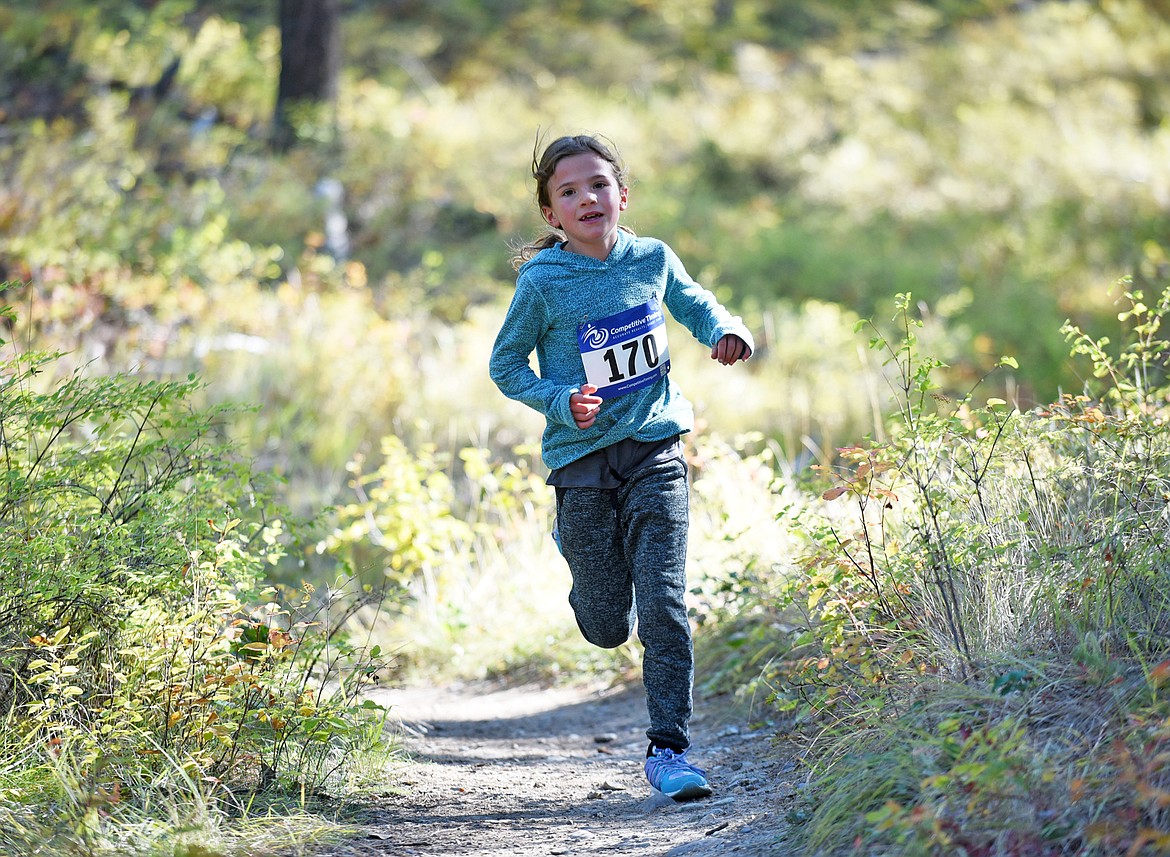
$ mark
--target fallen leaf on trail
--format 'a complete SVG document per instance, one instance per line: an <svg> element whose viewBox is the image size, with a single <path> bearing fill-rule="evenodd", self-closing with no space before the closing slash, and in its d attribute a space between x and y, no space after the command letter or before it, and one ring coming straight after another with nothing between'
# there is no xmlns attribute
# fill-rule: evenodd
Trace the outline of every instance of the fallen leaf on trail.
<svg viewBox="0 0 1170 857"><path fill-rule="evenodd" d="M1165 682L1170 675L1170 660L1162 662L1153 668L1150 672L1149 678L1151 683L1156 687Z"/></svg>

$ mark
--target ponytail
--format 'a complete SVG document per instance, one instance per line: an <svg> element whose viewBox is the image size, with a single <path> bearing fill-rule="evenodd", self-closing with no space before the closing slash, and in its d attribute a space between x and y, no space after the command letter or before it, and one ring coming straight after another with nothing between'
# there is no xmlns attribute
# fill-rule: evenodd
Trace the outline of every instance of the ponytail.
<svg viewBox="0 0 1170 857"><path fill-rule="evenodd" d="M566 240L564 234L558 230L548 230L531 241L518 245L512 246L515 254L511 259L511 263L514 270L519 271L523 264L531 259L543 250L556 246ZM636 233L631 229L623 224L618 225L619 230L636 237Z"/></svg>
<svg viewBox="0 0 1170 857"><path fill-rule="evenodd" d="M560 231L548 230L532 240L519 245L513 245L514 255L511 260L511 264L514 270L518 271L522 265L543 250L557 245L565 240L565 236Z"/></svg>

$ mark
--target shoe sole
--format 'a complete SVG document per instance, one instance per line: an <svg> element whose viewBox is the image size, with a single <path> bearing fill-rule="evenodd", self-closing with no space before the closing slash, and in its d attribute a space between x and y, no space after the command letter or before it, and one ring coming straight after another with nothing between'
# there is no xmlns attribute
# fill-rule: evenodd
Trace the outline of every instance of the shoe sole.
<svg viewBox="0 0 1170 857"><path fill-rule="evenodd" d="M676 801L680 802L698 799L710 796L714 792L709 785L703 785L695 783L688 783L673 793L661 792Z"/></svg>

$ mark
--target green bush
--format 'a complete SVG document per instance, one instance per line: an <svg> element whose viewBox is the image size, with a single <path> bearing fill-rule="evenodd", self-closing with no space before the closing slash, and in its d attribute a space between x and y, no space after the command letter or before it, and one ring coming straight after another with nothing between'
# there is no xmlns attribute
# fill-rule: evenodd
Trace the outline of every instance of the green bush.
<svg viewBox="0 0 1170 857"><path fill-rule="evenodd" d="M342 586L279 592L264 581L290 540L264 488L230 450L211 440L228 410L197 411L188 404L200 382L153 382L129 376L87 378L82 369L54 379L64 356L10 351L0 365L0 441L4 465L0 485L0 552L4 557L0 606L0 704L8 725L0 742L0 814L13 822L0 825L0 849L7 853L40 836L98 853L118 839L120 827L212 805L243 807L239 794L276 787L312 792L344 786L347 767L356 753L372 751L382 743L380 710L359 696L382 663L380 651L356 648L338 630L370 596L354 596Z"/></svg>
<svg viewBox="0 0 1170 857"><path fill-rule="evenodd" d="M983 848L988 853L1110 853L1170 841L1165 816L1152 792L1167 774L1161 729L1170 663L1170 593L1165 584L1170 458L1170 386L1164 369L1170 346L1162 328L1170 303L1165 275L1156 298L1126 282L1119 297L1128 337L1117 349L1070 324L1063 328L1075 356L1089 357L1096 381L1046 407L1021 414L994 397L983 408L938 394L933 378L941 364L920 352L908 298L898 303L903 335L893 342L878 334L871 344L887 353L897 392L897 418L887 426L888 441L843 449L821 511L803 509L795 524L810 540L802 578L796 578L788 597L807 617L784 668L772 670L777 705L824 727L814 765L817 794L803 829L815 853L845 853L840 843L858 841L876 853L937 854ZM856 751L869 761L860 770L847 755ZM859 788L871 797L856 813Z"/></svg>

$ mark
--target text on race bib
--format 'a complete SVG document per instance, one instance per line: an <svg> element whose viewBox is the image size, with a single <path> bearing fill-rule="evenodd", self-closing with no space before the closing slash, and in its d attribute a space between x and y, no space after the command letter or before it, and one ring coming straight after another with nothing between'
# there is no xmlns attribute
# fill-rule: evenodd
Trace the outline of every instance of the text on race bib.
<svg viewBox="0 0 1170 857"><path fill-rule="evenodd" d="M583 322L578 328L579 347L588 383L598 387L597 396L611 398L641 389L654 383L669 372L670 364L664 315L657 299L645 303L600 320Z"/></svg>

